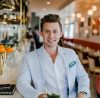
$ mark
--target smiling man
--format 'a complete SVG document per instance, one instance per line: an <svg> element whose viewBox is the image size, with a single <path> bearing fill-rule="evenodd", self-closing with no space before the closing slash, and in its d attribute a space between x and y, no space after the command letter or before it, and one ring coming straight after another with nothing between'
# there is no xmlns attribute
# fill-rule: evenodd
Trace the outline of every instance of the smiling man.
<svg viewBox="0 0 100 98"><path fill-rule="evenodd" d="M26 98L47 98L47 94L51 95L53 94L61 96L59 97L62 98L90 98L89 81L88 75L85 71L83 67L80 62L78 57L74 51L70 49L61 47L58 44L58 43L63 34L62 31L62 27L59 16L54 14L48 14L41 19L41 34L43 38L43 43L44 43L42 47L27 54L25 57L22 67L20 75L17 82L17 88L20 93Z"/></svg>

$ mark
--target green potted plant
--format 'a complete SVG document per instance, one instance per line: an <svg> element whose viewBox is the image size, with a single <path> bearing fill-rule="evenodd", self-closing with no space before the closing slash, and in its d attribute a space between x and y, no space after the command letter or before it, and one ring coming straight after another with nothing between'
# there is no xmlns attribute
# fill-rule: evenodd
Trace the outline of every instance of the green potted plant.
<svg viewBox="0 0 100 98"><path fill-rule="evenodd" d="M60 98L60 95L53 94L51 95L47 94L48 98Z"/></svg>

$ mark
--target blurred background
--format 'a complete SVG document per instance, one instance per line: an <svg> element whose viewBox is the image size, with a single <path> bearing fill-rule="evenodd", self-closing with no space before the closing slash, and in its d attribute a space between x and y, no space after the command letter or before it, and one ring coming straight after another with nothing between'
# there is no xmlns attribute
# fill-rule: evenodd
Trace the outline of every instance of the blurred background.
<svg viewBox="0 0 100 98"><path fill-rule="evenodd" d="M40 21L43 16L47 14L58 14L61 18L61 22L63 27L63 31L64 35L61 39L59 43L62 47L71 48L75 50L83 66L88 73L89 74L91 86L90 86L92 98L100 98L100 0L0 0L0 85L11 84L13 84L15 88L17 78L19 74L21 64L23 60L24 55L28 52L38 48L43 44L43 40L41 36L40 35ZM8 88L8 92L4 92L1 88L0 91L0 95L4 95L0 97L1 98L8 98L6 97L13 98L22 98L22 96L20 96L16 90L10 91ZM9 96L9 92L14 95L10 96ZM8 96L5 96L6 93Z"/></svg>

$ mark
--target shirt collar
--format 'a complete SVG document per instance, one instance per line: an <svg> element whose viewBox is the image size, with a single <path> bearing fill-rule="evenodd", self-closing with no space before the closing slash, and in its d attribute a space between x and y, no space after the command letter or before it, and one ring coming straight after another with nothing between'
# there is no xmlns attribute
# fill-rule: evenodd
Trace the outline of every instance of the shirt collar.
<svg viewBox="0 0 100 98"><path fill-rule="evenodd" d="M58 45L58 54L56 55L60 55L63 54L62 47ZM46 50L45 51L44 45L42 46L43 54L50 57Z"/></svg>

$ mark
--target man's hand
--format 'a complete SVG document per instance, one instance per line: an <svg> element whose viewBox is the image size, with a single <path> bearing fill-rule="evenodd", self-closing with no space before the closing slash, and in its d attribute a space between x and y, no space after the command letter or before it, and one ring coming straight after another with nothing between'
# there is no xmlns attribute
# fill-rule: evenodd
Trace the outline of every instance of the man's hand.
<svg viewBox="0 0 100 98"><path fill-rule="evenodd" d="M40 98L47 98L47 94L41 94L37 97Z"/></svg>
<svg viewBox="0 0 100 98"><path fill-rule="evenodd" d="M79 93L77 98L86 98L86 95L85 94Z"/></svg>

